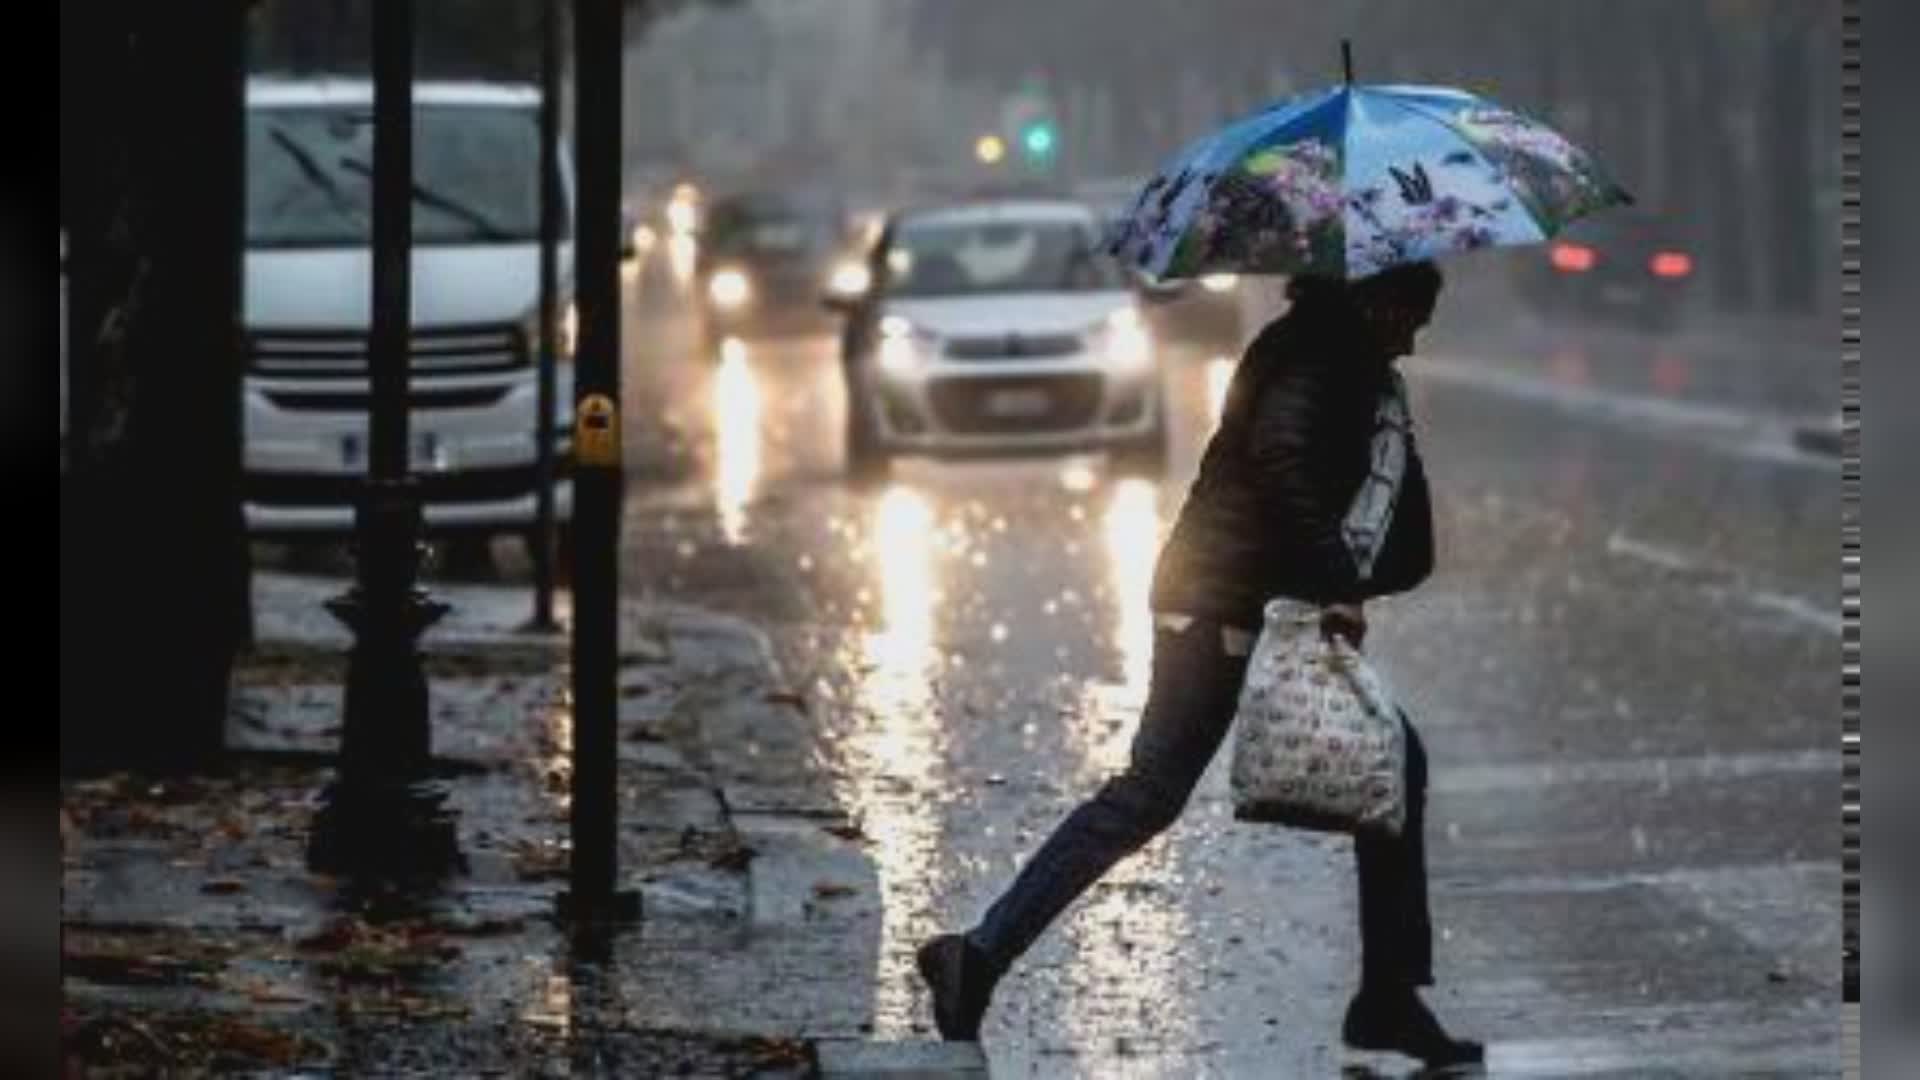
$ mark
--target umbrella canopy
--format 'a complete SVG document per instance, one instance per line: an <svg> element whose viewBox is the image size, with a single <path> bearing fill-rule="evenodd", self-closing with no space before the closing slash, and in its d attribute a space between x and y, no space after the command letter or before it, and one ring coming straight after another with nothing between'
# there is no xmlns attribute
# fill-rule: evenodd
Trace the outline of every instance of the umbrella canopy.
<svg viewBox="0 0 1920 1080"><path fill-rule="evenodd" d="M1584 214L1633 201L1583 150L1541 123L1467 92L1441 86L1346 85L1288 99L1235 122L1181 150L1148 182L1110 236L1110 251L1124 262L1156 278L1185 278L1211 273L1312 274L1355 280L1399 264L1489 247L1541 243Z"/></svg>

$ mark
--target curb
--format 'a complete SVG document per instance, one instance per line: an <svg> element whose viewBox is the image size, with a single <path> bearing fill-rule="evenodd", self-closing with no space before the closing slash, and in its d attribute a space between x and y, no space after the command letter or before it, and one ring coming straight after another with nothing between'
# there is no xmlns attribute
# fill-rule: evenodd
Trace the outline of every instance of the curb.
<svg viewBox="0 0 1920 1080"><path fill-rule="evenodd" d="M848 1040L822 1040L816 1043L819 1076L824 1080L935 1080L958 1077L989 1077L986 1056L978 1043L944 1042L867 1042Z"/></svg>

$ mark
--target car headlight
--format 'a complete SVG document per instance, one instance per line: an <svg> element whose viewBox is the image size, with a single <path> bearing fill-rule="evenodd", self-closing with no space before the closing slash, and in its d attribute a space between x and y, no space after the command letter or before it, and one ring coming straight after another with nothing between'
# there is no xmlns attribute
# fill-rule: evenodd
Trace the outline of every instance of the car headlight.
<svg viewBox="0 0 1920 1080"><path fill-rule="evenodd" d="M554 353L557 362L565 364L574 361L579 339L579 318L577 305L569 300L558 310ZM531 359L537 364L539 360L540 346L543 336L539 312L537 308L523 320L523 333L531 351Z"/></svg>
<svg viewBox="0 0 1920 1080"><path fill-rule="evenodd" d="M745 273L736 269L724 269L715 273L709 281L708 290L709 296L715 305L723 309L733 309L745 305L751 297L751 285Z"/></svg>
<svg viewBox="0 0 1920 1080"><path fill-rule="evenodd" d="M571 361L576 354L580 333L578 308L576 303L569 301L562 312L559 320L557 356L564 361Z"/></svg>
<svg viewBox="0 0 1920 1080"><path fill-rule="evenodd" d="M690 235L698 229L698 212L692 197L682 197L677 193L675 197L667 206L665 213L670 230L677 235Z"/></svg>
<svg viewBox="0 0 1920 1080"><path fill-rule="evenodd" d="M1200 278L1200 284L1206 291L1223 294L1231 292L1237 288L1239 280L1238 275L1230 273L1206 274Z"/></svg>
<svg viewBox="0 0 1920 1080"><path fill-rule="evenodd" d="M1100 339L1107 362L1117 370L1129 372L1143 371L1152 365L1152 344L1150 334L1137 309L1128 307L1115 310L1097 327L1095 336Z"/></svg>
<svg viewBox="0 0 1920 1080"><path fill-rule="evenodd" d="M848 298L858 297L866 294L871 286L871 273L866 266L857 262L844 262L834 268L829 278L828 287L829 292L836 296Z"/></svg>
<svg viewBox="0 0 1920 1080"><path fill-rule="evenodd" d="M920 365L922 358L921 347L933 343L932 335L918 329L909 320L897 315L886 315L879 321L880 339L878 355L880 366L886 372L897 375L909 373Z"/></svg>

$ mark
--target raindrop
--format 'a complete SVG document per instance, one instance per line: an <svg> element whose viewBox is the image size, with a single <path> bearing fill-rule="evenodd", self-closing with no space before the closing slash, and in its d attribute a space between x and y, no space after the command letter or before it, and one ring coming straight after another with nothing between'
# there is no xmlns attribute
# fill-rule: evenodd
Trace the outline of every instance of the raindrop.
<svg viewBox="0 0 1920 1080"><path fill-rule="evenodd" d="M799 569L804 572L811 572L815 566L814 561L810 555L801 555L798 560Z"/></svg>
<svg viewBox="0 0 1920 1080"><path fill-rule="evenodd" d="M996 623L991 629L991 637L994 642L998 643L1005 642L1009 635L1008 629L1004 624Z"/></svg>

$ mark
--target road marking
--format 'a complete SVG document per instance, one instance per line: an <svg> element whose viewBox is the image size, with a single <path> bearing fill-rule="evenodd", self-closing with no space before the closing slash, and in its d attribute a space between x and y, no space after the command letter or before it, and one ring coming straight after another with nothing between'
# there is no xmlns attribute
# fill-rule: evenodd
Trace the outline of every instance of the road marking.
<svg viewBox="0 0 1920 1080"><path fill-rule="evenodd" d="M1616 530L1607 540L1607 551L1673 573L1698 576L1713 579L1702 587L1711 594L1732 596L1771 614L1780 615L1830 634L1838 635L1843 629L1842 613L1821 606L1804 598L1744 584L1741 573L1733 568L1720 566L1685 552L1640 540Z"/></svg>
<svg viewBox="0 0 1920 1080"><path fill-rule="evenodd" d="M1781 464L1830 469L1836 465L1831 455L1812 454L1797 445L1795 433L1802 422L1790 417L1564 384L1542 378L1501 371L1463 359L1422 354L1405 366L1409 378L1459 385L1552 406L1604 420L1632 425L1657 427L1693 437L1707 445L1744 456Z"/></svg>
<svg viewBox="0 0 1920 1080"><path fill-rule="evenodd" d="M1693 783L1751 779L1766 776L1829 772L1838 780L1842 767L1842 756L1837 750L1813 749L1797 751L1725 753L1691 756L1480 766L1452 766L1435 774L1431 788L1437 792L1474 794L1537 789L1570 783L1609 784L1651 782Z"/></svg>

